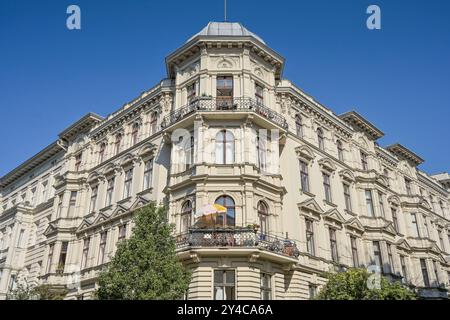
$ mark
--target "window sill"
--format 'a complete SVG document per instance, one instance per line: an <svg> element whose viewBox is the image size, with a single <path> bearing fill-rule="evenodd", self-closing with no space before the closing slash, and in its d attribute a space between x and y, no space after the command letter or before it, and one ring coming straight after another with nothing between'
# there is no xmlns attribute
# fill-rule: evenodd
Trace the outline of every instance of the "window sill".
<svg viewBox="0 0 450 320"><path fill-rule="evenodd" d="M301 189L300 188L300 193L310 197L315 198L316 195L313 194L308 191L304 191Z"/></svg>

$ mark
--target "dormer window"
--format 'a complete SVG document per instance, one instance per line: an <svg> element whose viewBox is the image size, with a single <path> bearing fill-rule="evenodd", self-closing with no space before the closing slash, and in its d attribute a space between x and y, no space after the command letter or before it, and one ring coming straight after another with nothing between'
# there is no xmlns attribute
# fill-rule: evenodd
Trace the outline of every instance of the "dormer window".
<svg viewBox="0 0 450 320"><path fill-rule="evenodd" d="M217 98L217 108L220 109L231 109L233 104L233 77L231 76L223 76L221 77L217 77L217 90L216 94Z"/></svg>
<svg viewBox="0 0 450 320"><path fill-rule="evenodd" d="M255 97L256 101L258 104L262 104L264 103L264 99L263 92L264 90L262 86L258 84L256 84L255 87Z"/></svg>

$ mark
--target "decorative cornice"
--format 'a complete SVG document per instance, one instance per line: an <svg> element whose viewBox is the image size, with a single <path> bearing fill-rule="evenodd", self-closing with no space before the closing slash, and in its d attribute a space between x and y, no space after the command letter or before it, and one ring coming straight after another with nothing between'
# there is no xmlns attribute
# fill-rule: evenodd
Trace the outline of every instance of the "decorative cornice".
<svg viewBox="0 0 450 320"><path fill-rule="evenodd" d="M411 164L415 166L417 166L423 163L425 161L413 152L400 144L395 144L387 147L387 151L388 150L400 158L406 160Z"/></svg>
<svg viewBox="0 0 450 320"><path fill-rule="evenodd" d="M82 132L84 132L88 130L99 123L104 120L104 118L98 115L93 113L89 113L74 123L62 132L59 134L59 138L64 140L67 141L71 140L73 137Z"/></svg>
<svg viewBox="0 0 450 320"><path fill-rule="evenodd" d="M355 129L363 132L367 135L373 140L377 140L385 135L384 133L367 120L360 115L360 114L355 111L351 111L343 114L339 116L339 118L351 125Z"/></svg>

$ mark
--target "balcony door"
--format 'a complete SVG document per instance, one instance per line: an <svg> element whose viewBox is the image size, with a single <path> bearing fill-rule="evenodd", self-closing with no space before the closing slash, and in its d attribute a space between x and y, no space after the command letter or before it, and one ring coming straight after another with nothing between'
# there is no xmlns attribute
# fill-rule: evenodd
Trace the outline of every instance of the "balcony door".
<svg viewBox="0 0 450 320"><path fill-rule="evenodd" d="M215 203L220 205L226 208L227 210L226 214L221 214L217 219L217 225L221 225L224 227L234 227L235 225L235 203L233 199L231 197L227 196L222 196L217 199Z"/></svg>
<svg viewBox="0 0 450 320"><path fill-rule="evenodd" d="M225 110L232 109L233 105L233 77L231 76L220 76L222 77L217 77L217 90L216 94L217 100L217 108L223 110Z"/></svg>

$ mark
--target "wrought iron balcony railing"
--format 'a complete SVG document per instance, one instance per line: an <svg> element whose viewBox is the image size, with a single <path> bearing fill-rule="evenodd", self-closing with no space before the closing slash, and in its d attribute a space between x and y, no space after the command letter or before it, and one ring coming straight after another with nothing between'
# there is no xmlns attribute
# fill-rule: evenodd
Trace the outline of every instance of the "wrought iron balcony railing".
<svg viewBox="0 0 450 320"><path fill-rule="evenodd" d="M214 98L200 97L187 105L172 112L164 118L161 123L161 128L164 129L172 125L198 111L205 112L224 111L235 112L242 111L253 112L267 119L271 122L280 127L287 130L288 128L288 124L285 118L281 115L254 99L248 98L237 98L230 100L219 100Z"/></svg>
<svg viewBox="0 0 450 320"><path fill-rule="evenodd" d="M190 229L188 233L178 235L176 239L178 248L181 249L192 247L200 248L205 247L233 247L262 248L269 251L291 257L299 258L300 253L294 241L287 239L283 239L273 236L259 233L252 228L225 228L221 229Z"/></svg>

